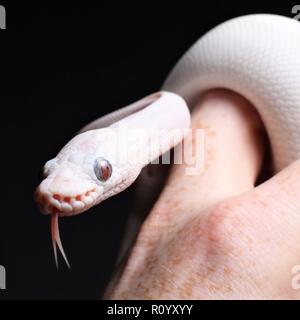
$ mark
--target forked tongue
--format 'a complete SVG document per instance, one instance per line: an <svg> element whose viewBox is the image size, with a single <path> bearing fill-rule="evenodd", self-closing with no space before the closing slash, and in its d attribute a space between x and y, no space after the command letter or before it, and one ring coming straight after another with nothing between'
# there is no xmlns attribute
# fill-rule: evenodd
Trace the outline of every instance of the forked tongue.
<svg viewBox="0 0 300 320"><path fill-rule="evenodd" d="M58 263L57 250L57 246L59 250L64 259L64 260L70 270L71 268L71 267L69 263L64 250L62 244L59 231L58 220L58 214L59 213L55 212L51 215L51 229L52 241L54 253L55 261L57 269L58 267Z"/></svg>

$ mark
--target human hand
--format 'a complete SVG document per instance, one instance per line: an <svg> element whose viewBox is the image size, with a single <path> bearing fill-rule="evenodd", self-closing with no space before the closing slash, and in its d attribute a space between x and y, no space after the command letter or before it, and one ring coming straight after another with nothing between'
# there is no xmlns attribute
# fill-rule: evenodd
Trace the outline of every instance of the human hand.
<svg viewBox="0 0 300 320"><path fill-rule="evenodd" d="M193 114L193 129L201 128L205 130L205 151L204 170L200 175L190 176L185 175L185 165L173 165L171 172L165 187L142 227L122 271L106 293L106 298L117 299L281 299L300 298L300 292L292 288L292 268L300 262L300 160L294 163L255 188L258 175L261 171L266 147L263 126L253 107L241 97L231 92L223 90L215 90L205 95L198 103ZM192 135L185 140L189 144L197 144Z"/></svg>

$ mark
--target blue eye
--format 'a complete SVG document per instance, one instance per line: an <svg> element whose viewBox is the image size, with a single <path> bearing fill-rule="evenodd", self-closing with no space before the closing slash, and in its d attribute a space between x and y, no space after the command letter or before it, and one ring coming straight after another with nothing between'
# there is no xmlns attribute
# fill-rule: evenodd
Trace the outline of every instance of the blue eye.
<svg viewBox="0 0 300 320"><path fill-rule="evenodd" d="M111 177L112 173L112 167L109 161L104 158L100 157L94 161L94 172L96 176L99 181L104 182L108 180Z"/></svg>

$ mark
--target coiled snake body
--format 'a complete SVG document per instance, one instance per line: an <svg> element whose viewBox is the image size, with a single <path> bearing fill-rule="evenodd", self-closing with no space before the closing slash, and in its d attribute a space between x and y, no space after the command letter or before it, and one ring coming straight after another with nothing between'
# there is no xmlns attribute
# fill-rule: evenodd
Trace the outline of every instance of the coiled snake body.
<svg viewBox="0 0 300 320"><path fill-rule="evenodd" d="M295 20L275 15L259 14L235 18L216 27L206 34L192 46L177 64L166 80L162 91L149 96L127 107L120 109L89 124L64 147L55 158L47 162L44 169L45 178L37 188L36 197L42 212L52 215L52 236L56 256L56 242L64 256L58 230L57 217L77 214L122 191L135 181L144 166L178 143L184 138L184 134L174 136L173 129L187 130L190 125L190 111L201 94L210 89L217 88L225 88L235 91L250 101L259 113L264 123L270 141L275 170L278 171L300 157L300 24ZM120 144L110 137L111 132L119 132L122 126L129 128L126 141L121 144L126 150L126 156L120 155ZM150 140L159 141L160 145L159 151L146 149ZM141 139L133 129L143 129L146 133ZM153 134L153 127L159 134ZM171 147L166 141L172 140Z"/></svg>

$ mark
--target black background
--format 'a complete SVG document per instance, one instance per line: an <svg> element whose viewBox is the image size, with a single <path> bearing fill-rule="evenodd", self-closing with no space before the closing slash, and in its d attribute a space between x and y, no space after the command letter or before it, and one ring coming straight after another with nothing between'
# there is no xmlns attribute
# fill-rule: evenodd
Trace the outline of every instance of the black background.
<svg viewBox="0 0 300 320"><path fill-rule="evenodd" d="M76 217L61 219L61 232L65 248L73 269L69 272L61 261L62 269L56 271L50 238L49 218L40 214L33 203L33 193L38 181L38 172L43 163L54 156L79 128L95 118L132 102L158 89L174 64L195 40L217 24L230 18L249 13L276 13L292 17L291 9L297 2L268 3L248 1L235 3L204 0L200 1L160 2L140 1L139 5L128 2L98 4L85 2L65 4L41 1L35 4L25 1L15 4L0 2L7 9L7 30L0 30L0 98L1 118L0 153L1 165L0 236L0 263L7 269L7 290L0 291L0 299L93 299L99 297L111 273L125 222L132 203L131 189L105 202L87 213Z"/></svg>

